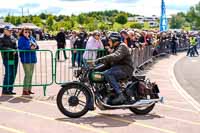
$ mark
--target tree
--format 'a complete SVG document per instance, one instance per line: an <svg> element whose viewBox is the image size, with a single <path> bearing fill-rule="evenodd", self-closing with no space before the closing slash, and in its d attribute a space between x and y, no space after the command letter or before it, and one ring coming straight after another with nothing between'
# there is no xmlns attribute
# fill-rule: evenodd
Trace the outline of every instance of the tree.
<svg viewBox="0 0 200 133"><path fill-rule="evenodd" d="M32 19L32 23L34 23L36 25L40 27L42 26L42 21L40 17L38 16L34 16Z"/></svg>
<svg viewBox="0 0 200 133"><path fill-rule="evenodd" d="M48 27L49 30L53 30L52 29L54 23L54 19L52 15L49 15L46 21L46 23Z"/></svg>
<svg viewBox="0 0 200 133"><path fill-rule="evenodd" d="M48 18L47 14L43 13L42 13L38 16L42 19L47 19Z"/></svg>
<svg viewBox="0 0 200 133"><path fill-rule="evenodd" d="M126 24L128 20L126 15L122 13L120 14L118 14L115 19L116 22L123 25L124 24Z"/></svg>
<svg viewBox="0 0 200 133"><path fill-rule="evenodd" d="M82 25L83 25L86 19L86 16L83 14L81 14L77 16L77 22Z"/></svg>
<svg viewBox="0 0 200 133"><path fill-rule="evenodd" d="M143 24L136 22L134 22L130 24L131 29L132 28L141 29L145 26Z"/></svg>
<svg viewBox="0 0 200 133"><path fill-rule="evenodd" d="M185 18L181 16L175 15L173 17L172 15L171 22L171 26L169 26L173 29L181 29L183 26L185 22Z"/></svg>
<svg viewBox="0 0 200 133"><path fill-rule="evenodd" d="M16 25L18 25L22 23L22 18L21 17L17 17L16 20Z"/></svg>
<svg viewBox="0 0 200 133"><path fill-rule="evenodd" d="M11 16L10 19L10 23L14 24L15 25L16 24L16 20L15 16Z"/></svg>
<svg viewBox="0 0 200 133"><path fill-rule="evenodd" d="M195 5L195 6L190 8L189 12L187 14L188 19L191 24L192 22L192 26L196 27L194 28L196 29L200 29L200 1L199 3Z"/></svg>
<svg viewBox="0 0 200 133"><path fill-rule="evenodd" d="M4 21L6 22L10 22L11 18L9 13L5 18Z"/></svg>
<svg viewBox="0 0 200 133"><path fill-rule="evenodd" d="M102 22L98 24L98 29L102 30L100 31L108 30L109 28L109 27L106 23Z"/></svg>

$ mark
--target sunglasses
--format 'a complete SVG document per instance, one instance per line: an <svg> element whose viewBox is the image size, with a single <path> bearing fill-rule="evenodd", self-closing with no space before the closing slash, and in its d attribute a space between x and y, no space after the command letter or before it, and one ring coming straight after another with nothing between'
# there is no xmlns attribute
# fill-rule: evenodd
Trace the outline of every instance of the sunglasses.
<svg viewBox="0 0 200 133"><path fill-rule="evenodd" d="M26 33L30 33L27 31L23 32Z"/></svg>

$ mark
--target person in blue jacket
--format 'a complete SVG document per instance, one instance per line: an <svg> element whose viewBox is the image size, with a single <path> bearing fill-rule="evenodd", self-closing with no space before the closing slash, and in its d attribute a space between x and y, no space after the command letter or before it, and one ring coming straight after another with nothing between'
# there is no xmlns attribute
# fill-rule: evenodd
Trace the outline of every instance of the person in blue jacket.
<svg viewBox="0 0 200 133"><path fill-rule="evenodd" d="M36 51L34 50L39 49L39 48L37 44L35 39L31 36L31 33L29 29L22 29L21 34L20 32L20 37L18 41L18 49L21 50L26 50L23 52L24 51L20 51L20 58L23 65L23 67L25 74L24 80L23 95L27 95L34 94L31 90L32 86L32 81L33 73L35 65L37 62Z"/></svg>

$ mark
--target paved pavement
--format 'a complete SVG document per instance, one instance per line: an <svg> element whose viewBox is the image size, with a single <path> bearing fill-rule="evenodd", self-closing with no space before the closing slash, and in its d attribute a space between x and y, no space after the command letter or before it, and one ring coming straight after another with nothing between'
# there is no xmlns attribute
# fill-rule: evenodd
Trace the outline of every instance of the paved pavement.
<svg viewBox="0 0 200 133"><path fill-rule="evenodd" d="M161 91L161 95L165 97L165 104L157 104L155 108L149 115L141 116L137 116L133 114L128 110L101 111L97 109L96 111L87 113L85 116L79 119L71 119L64 116L59 112L57 108L55 103L56 95L59 90L59 86L54 84L48 87L47 95L49 96L44 97L42 87L34 87L33 90L36 94L30 97L22 97L21 94L22 88L15 88L18 95L13 97L3 96L0 97L0 133L56 133L54 132L64 133L68 132L75 133L127 133L131 132L166 133L199 133L200 129L200 112L186 100L178 89L176 84L174 82L174 77L172 76L174 63L176 62L184 56L184 54L180 54L176 56L165 57L155 60L155 63L151 65L146 72L147 76L153 81L157 82L159 86ZM55 45L53 41L49 44L41 44L41 49L45 49L56 50Z"/></svg>
<svg viewBox="0 0 200 133"><path fill-rule="evenodd" d="M196 100L200 103L200 70L200 57L185 57L176 63L175 68L174 67L176 77L178 81L185 90Z"/></svg>

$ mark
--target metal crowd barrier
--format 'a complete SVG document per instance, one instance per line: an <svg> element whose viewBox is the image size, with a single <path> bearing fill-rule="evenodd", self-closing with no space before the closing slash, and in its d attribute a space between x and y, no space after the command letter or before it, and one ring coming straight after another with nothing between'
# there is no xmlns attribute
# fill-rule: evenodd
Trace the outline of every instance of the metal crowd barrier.
<svg viewBox="0 0 200 133"><path fill-rule="evenodd" d="M73 71L81 68L84 64L85 60L94 60L107 54L108 54L105 50L99 49L101 50L95 50L75 49L58 49L55 54L55 56L53 56L53 52L49 50L36 50L37 62L34 69L32 79L30 86L43 86L44 91L44 95L46 95L46 87L51 85L55 82L57 84L62 84L71 81L77 80L74 75ZM152 61L153 46L147 46L143 48L139 48L131 49L130 50L132 54L133 63L133 67L136 69L142 66L147 63L147 62ZM17 59L19 60L18 66L12 59L7 62L13 64L13 68L17 68L16 71L16 76L15 81L13 85L5 85L8 87L12 86L15 87L24 87L24 73L23 66L20 60L21 60L20 55ZM0 53L5 56L5 54L9 54L6 56L13 56L13 52L20 54L30 54L29 57L31 61L31 57L32 58L30 53L35 51L25 50L15 50L17 51L9 50L1 50ZM3 84L4 77L5 73L5 67L3 64L3 60L0 60L0 64L2 65L0 69L0 87L6 87ZM166 46L170 44L160 44L164 46L160 46L162 52L167 52L162 50L167 50ZM181 47L181 48L185 48L188 46L186 45L182 46Z"/></svg>
<svg viewBox="0 0 200 133"><path fill-rule="evenodd" d="M55 83L58 84L62 84L71 81L77 80L74 75L73 71L79 69L85 64L86 60L94 60L98 58L106 55L107 54L105 50L101 49L97 50L93 50L77 49L57 49L55 56L56 54L54 61L55 59ZM57 58L60 57L59 59Z"/></svg>
<svg viewBox="0 0 200 133"><path fill-rule="evenodd" d="M90 60L94 60L107 54L105 50L94 50L76 49L61 49L56 51L55 66L55 83L58 84L62 84L71 81L77 80L73 74L74 70L80 69L84 64L85 60L85 58ZM138 49L139 48L134 49L130 49L132 54L133 64L133 66L136 70L138 66L139 67L152 60L152 46L146 46L146 47ZM57 59L59 53L60 55L60 60ZM67 58L66 60L65 58L65 54ZM89 54L84 54L84 53L88 53Z"/></svg>
<svg viewBox="0 0 200 133"><path fill-rule="evenodd" d="M1 67L0 70L0 87L17 87L36 86L43 86L44 92L46 92L46 87L53 84L53 55L52 51L46 50L38 50L34 51L28 50L1 50L0 52L2 57L0 60ZM32 75L32 81L25 85L24 83L24 79L25 73L23 65L21 61L21 60L25 60L26 64L30 64L34 58L34 57L33 53L36 52L37 62L38 63L34 63L33 73L31 74L30 70L27 74L28 75ZM5 65L9 65L12 67L7 67L7 74L10 75L16 73L16 77L10 76L6 77L8 78L4 80L5 70ZM13 79L14 80L14 84L13 85L9 83L11 80L11 83ZM15 55L18 54L18 57L12 55ZM23 59L19 57L23 57L25 59ZM3 60L3 56L4 58L6 60ZM3 84L3 82L4 82L7 84Z"/></svg>

